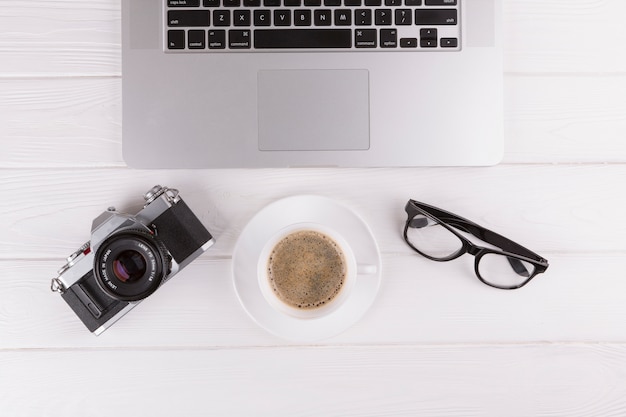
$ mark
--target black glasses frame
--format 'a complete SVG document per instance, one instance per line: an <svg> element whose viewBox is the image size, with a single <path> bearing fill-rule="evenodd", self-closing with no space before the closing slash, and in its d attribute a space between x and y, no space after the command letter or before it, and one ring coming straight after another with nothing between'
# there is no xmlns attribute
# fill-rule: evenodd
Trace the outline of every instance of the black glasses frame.
<svg viewBox="0 0 626 417"><path fill-rule="evenodd" d="M549 265L546 259L513 241L460 216L432 206L410 199L404 208L408 216L403 233L406 243L414 250L428 259L441 262L450 261L468 253L475 257L475 273L481 282L489 286L500 289L517 289L523 287L538 274L545 272ZM407 235L409 228L418 228L426 226L425 223L416 221L415 217L418 213L435 221L459 238L462 243L461 248L453 254L443 258L436 258L422 252L411 243ZM482 257L488 254L496 254L505 256L514 271L522 277L526 269L520 261L531 263L535 267L533 272L521 284L512 286L500 286L487 281L482 277L478 266ZM496 250L476 245L453 228L466 232L487 243L501 249Z"/></svg>

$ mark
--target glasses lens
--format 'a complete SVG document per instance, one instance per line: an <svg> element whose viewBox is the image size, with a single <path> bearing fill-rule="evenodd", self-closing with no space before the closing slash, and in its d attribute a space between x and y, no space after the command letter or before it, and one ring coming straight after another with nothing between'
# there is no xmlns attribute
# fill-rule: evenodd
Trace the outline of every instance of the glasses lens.
<svg viewBox="0 0 626 417"><path fill-rule="evenodd" d="M418 213L409 223L407 230L407 239L410 244L424 254L435 259L445 259L455 256L462 248L462 242L458 237L443 226L437 221Z"/></svg>
<svg viewBox="0 0 626 417"><path fill-rule="evenodd" d="M535 265L529 262L513 257L509 257L505 255L493 253L489 253L481 257L478 267L479 273L483 280L488 283L497 287L504 288L516 288L522 285L532 277L535 271Z"/></svg>

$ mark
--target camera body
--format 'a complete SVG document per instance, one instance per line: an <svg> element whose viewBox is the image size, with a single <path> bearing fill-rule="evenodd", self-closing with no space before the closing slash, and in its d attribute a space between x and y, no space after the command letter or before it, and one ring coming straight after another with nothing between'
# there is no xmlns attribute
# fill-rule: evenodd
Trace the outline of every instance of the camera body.
<svg viewBox="0 0 626 417"><path fill-rule="evenodd" d="M99 335L215 243L213 237L180 197L177 190L157 185L144 195L146 202L143 209L134 216L118 212L112 207L92 221L91 240L67 258L67 264L58 271L58 277L52 280L51 289L58 292L90 331Z"/></svg>

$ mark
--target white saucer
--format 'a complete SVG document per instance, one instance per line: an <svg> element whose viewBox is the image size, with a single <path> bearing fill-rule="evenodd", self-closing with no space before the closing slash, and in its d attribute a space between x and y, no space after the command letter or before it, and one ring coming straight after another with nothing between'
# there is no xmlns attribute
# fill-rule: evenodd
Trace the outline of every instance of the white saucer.
<svg viewBox="0 0 626 417"><path fill-rule="evenodd" d="M349 208L331 199L318 196L295 196L276 201L264 208L247 224L236 243L233 255L233 277L235 290L243 307L255 322L274 335L293 341L310 342L334 336L340 333L358 321L373 303L381 283L381 262L378 247L369 228L363 220ZM338 308L326 316L310 319L296 318L280 312L270 305L261 292L257 272L259 257L265 245L277 232L294 223L317 223L333 229L343 236L350 246L358 263L366 263L376 267L376 273L362 276L358 276L349 298Z"/></svg>

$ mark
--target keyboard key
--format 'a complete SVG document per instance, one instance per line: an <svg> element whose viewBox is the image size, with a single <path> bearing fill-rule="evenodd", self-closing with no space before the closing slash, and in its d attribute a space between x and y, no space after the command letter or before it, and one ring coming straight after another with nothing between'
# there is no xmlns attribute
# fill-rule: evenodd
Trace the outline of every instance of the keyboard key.
<svg viewBox="0 0 626 417"><path fill-rule="evenodd" d="M352 24L351 19L351 11L348 9L336 9L334 13L334 20L335 26L349 26Z"/></svg>
<svg viewBox="0 0 626 417"><path fill-rule="evenodd" d="M411 25L412 23L412 11L409 9L396 9L395 12L395 24L398 25Z"/></svg>
<svg viewBox="0 0 626 417"><path fill-rule="evenodd" d="M391 9L376 9L375 12L375 24L380 26L381 25L391 25L392 21L392 16Z"/></svg>
<svg viewBox="0 0 626 417"><path fill-rule="evenodd" d="M168 49L185 49L185 30L168 30Z"/></svg>
<svg viewBox="0 0 626 417"><path fill-rule="evenodd" d="M228 10L214 10L213 13L213 25L219 27L230 26L230 11Z"/></svg>
<svg viewBox="0 0 626 417"><path fill-rule="evenodd" d="M457 5L457 0L425 0L425 5L428 6L453 6Z"/></svg>
<svg viewBox="0 0 626 417"><path fill-rule="evenodd" d="M209 26L210 22L210 15L209 11L203 10L170 10L168 13L168 26L173 27L194 27Z"/></svg>
<svg viewBox="0 0 626 417"><path fill-rule="evenodd" d="M271 14L270 10L254 10L254 25L257 26L270 26L271 24Z"/></svg>
<svg viewBox="0 0 626 417"><path fill-rule="evenodd" d="M167 0L167 25L171 30L167 30L167 48L189 50L214 49L316 49L339 48L351 49L388 48L459 48L458 28L448 32L437 26L459 26L459 0ZM439 32L450 37L439 39ZM413 30L408 28L414 25L419 26ZM214 28L200 30L210 25ZM253 34L251 26L256 28ZM375 29L372 25L381 26Z"/></svg>
<svg viewBox="0 0 626 417"><path fill-rule="evenodd" d="M377 48L377 29L355 29L355 48Z"/></svg>
<svg viewBox="0 0 626 417"><path fill-rule="evenodd" d="M317 26L330 26L332 22L331 21L331 10L324 9L322 10L315 10L314 13L314 25Z"/></svg>
<svg viewBox="0 0 626 417"><path fill-rule="evenodd" d="M397 48L397 29L380 29L380 46L383 48Z"/></svg>
<svg viewBox="0 0 626 417"><path fill-rule="evenodd" d="M294 13L294 25L297 26L311 26L312 22L312 17L311 10L305 10L295 10Z"/></svg>
<svg viewBox="0 0 626 417"><path fill-rule="evenodd" d="M370 9L356 9L354 15L355 13L355 24L359 26L368 26L372 24L372 10Z"/></svg>
<svg viewBox="0 0 626 417"><path fill-rule="evenodd" d="M229 30L229 47L232 49L247 49L251 48L251 30Z"/></svg>
<svg viewBox="0 0 626 417"><path fill-rule="evenodd" d="M400 47L405 48L416 48L417 46L417 38L401 38L400 41Z"/></svg>
<svg viewBox="0 0 626 417"><path fill-rule="evenodd" d="M225 30L208 30L208 45L209 49L226 49L226 34Z"/></svg>
<svg viewBox="0 0 626 417"><path fill-rule="evenodd" d="M420 38L422 39L437 40L438 36L437 31L437 29L431 28L426 28L424 29L420 29Z"/></svg>
<svg viewBox="0 0 626 417"><path fill-rule="evenodd" d="M350 48L352 45L352 33L351 29L256 29L254 35L254 47L259 49L302 48Z"/></svg>
<svg viewBox="0 0 626 417"><path fill-rule="evenodd" d="M205 30L188 30L188 49L205 49L206 34Z"/></svg>
<svg viewBox="0 0 626 417"><path fill-rule="evenodd" d="M249 10L236 10L233 12L234 26L250 26L251 24L251 11Z"/></svg>
<svg viewBox="0 0 626 417"><path fill-rule="evenodd" d="M440 40L440 44L442 48L456 48L458 45L458 39L456 38L443 38Z"/></svg>
<svg viewBox="0 0 626 417"><path fill-rule="evenodd" d="M274 25L277 26L291 26L291 14L290 10L284 10L276 9L278 10L274 10Z"/></svg>
<svg viewBox="0 0 626 417"><path fill-rule="evenodd" d="M415 25L457 25L457 9L417 9L415 12Z"/></svg>
<svg viewBox="0 0 626 417"><path fill-rule="evenodd" d="M168 7L199 7L200 5L200 0L168 0Z"/></svg>

